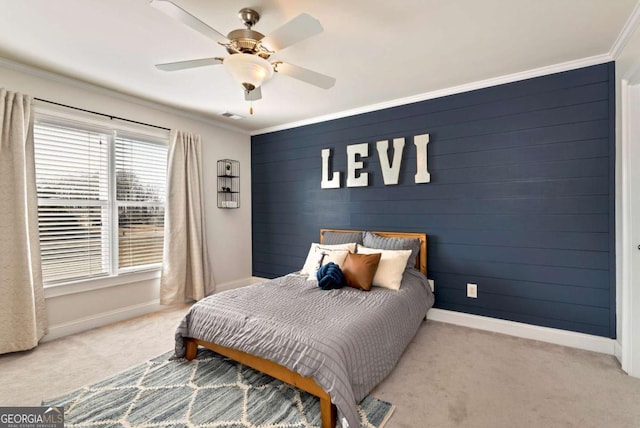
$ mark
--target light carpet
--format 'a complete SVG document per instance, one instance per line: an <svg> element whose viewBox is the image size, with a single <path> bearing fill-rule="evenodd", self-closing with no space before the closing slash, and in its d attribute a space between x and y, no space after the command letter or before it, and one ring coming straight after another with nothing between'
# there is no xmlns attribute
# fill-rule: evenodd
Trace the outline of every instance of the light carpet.
<svg viewBox="0 0 640 428"><path fill-rule="evenodd" d="M319 402L317 398L268 376L205 349L200 349L195 360L170 359L171 353L164 354L103 381L82 388L59 398L43 401L43 405L65 407L65 427L177 427L264 428L315 428L321 425ZM363 428L382 428L394 410L394 406L387 402L367 396L358 407Z"/></svg>

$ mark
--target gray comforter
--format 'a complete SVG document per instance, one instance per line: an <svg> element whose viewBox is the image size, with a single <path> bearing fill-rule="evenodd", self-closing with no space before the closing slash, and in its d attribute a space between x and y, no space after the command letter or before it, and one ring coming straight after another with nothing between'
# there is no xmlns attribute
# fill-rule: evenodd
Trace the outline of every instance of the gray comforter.
<svg viewBox="0 0 640 428"><path fill-rule="evenodd" d="M413 337L434 300L425 277L418 270L410 269L405 272L399 292L373 286L370 293L347 287L341 289L325 291L318 288L316 281L308 281L305 275L291 274L266 282L215 294L194 304L177 329L175 353L179 358L185 355L184 337L191 337L233 348L274 361L304 376L311 376L331 397L338 410L343 426L356 427L360 425L356 405L390 372Z"/></svg>

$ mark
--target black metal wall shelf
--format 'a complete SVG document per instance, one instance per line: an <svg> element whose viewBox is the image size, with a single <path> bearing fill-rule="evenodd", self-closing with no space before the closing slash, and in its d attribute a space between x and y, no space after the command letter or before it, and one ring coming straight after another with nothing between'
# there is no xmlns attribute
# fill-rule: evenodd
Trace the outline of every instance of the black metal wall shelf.
<svg viewBox="0 0 640 428"><path fill-rule="evenodd" d="M217 204L218 208L230 209L240 207L240 168L239 161L228 159L217 160L217 191L218 195L217 200Z"/></svg>

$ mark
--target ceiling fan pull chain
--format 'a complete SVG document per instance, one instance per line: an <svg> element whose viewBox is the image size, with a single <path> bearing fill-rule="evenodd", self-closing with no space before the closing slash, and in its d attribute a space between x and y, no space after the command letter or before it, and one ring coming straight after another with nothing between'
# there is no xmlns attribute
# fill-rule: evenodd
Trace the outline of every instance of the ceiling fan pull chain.
<svg viewBox="0 0 640 428"><path fill-rule="evenodd" d="M249 109L250 115L253 115L253 112L252 101L250 101L250 111Z"/></svg>

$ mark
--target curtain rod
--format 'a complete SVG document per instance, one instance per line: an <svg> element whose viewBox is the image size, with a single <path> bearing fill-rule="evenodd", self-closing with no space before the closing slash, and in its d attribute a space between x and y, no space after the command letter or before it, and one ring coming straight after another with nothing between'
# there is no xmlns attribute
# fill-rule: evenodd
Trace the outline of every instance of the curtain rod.
<svg viewBox="0 0 640 428"><path fill-rule="evenodd" d="M97 112L72 106L67 105L43 99L38 98L34 98L34 100L52 104L85 112L98 115L107 117L111 119L111 120L115 119L132 123L143 125L169 131L171 130L168 128L141 122L115 116Z"/></svg>

